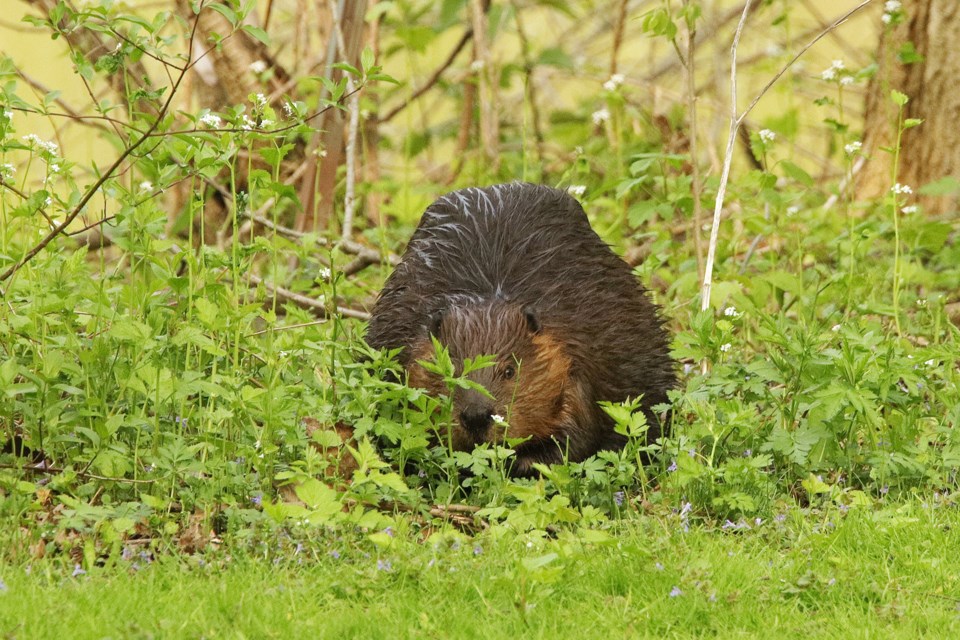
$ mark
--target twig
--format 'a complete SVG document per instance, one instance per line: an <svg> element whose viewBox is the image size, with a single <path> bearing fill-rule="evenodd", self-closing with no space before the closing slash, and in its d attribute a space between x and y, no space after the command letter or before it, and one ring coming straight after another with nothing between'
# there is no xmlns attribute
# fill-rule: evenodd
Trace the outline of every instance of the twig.
<svg viewBox="0 0 960 640"><path fill-rule="evenodd" d="M627 18L627 10L628 0L620 0L615 28L610 64L610 75L612 76L618 72L618 59L623 40Z"/></svg>
<svg viewBox="0 0 960 640"><path fill-rule="evenodd" d="M247 274L246 278L251 285L256 286L262 285L268 292L287 301L291 302L324 318L329 317L329 313L326 304L320 301L269 283L254 274ZM370 314L366 312L337 306L336 310L339 315L366 321L370 319Z"/></svg>
<svg viewBox="0 0 960 640"><path fill-rule="evenodd" d="M19 465L3 463L0 468L28 471L32 473L41 474L60 474L68 471L72 471L80 477L97 480L136 484L152 484L158 480L152 479L145 480L116 477L103 476L81 471L69 470L62 468L46 466L28 465L19 466Z"/></svg>
<svg viewBox="0 0 960 640"><path fill-rule="evenodd" d="M354 87L353 78L348 74L346 78L346 89L352 94L348 108L349 114L347 138L345 148L346 182L345 186L343 226L341 235L344 240L349 240L352 235L355 199L356 142L359 125L359 93L353 91ZM343 52L348 52L341 24L342 18L337 9L336 0L329 0L329 4L339 48Z"/></svg>
<svg viewBox="0 0 960 640"><path fill-rule="evenodd" d="M702 187L700 179L698 141L697 100L695 80L696 29L688 24L688 33L686 63L687 105L690 126L689 131L692 178L692 190L694 210L694 240L698 271L698 275L702 277L704 257L702 243L702 210L701 195ZM689 0L684 0L684 6L688 6Z"/></svg>
<svg viewBox="0 0 960 640"><path fill-rule="evenodd" d="M439 81L444 72L452 65L456 58L473 36L473 28L468 28L461 37L461 38L451 51L446 60L438 66L424 84L418 88L402 103L398 105L379 118L379 122L384 123L388 122L400 112L418 99Z"/></svg>

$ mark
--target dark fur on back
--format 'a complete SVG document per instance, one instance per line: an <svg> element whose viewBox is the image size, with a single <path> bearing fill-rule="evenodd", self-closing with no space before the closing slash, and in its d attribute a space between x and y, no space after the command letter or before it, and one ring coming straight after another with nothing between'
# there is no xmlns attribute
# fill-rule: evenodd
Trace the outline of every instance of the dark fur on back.
<svg viewBox="0 0 960 640"><path fill-rule="evenodd" d="M374 307L366 341L377 348L403 348L399 360L411 373L411 382L437 392L415 360L430 357L429 337L432 332L449 348L455 362L484 353L500 357L499 371L477 372L476 378L497 398L487 413L495 413L515 402L519 432L508 435L530 436L530 441L518 449L518 467L524 473L534 461L555 462L565 453L577 461L603 448L619 448L624 440L613 432L612 422L596 404L600 400L620 401L642 395L645 410L664 400L675 379L667 341L657 310L629 268L593 231L580 204L566 192L533 184L515 183L462 190L439 197L425 212L398 267L389 278ZM472 430L471 437L463 436L463 424L454 427L455 444L463 448L481 440L496 440L491 431ZM516 356L522 372L511 387L502 370ZM453 398L457 411L468 411L477 398ZM651 421L651 438L657 435L656 421Z"/></svg>

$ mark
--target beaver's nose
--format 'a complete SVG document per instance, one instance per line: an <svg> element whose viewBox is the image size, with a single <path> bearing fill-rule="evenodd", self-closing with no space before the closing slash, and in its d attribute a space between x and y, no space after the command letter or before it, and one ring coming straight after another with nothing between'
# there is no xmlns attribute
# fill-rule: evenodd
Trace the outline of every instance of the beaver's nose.
<svg viewBox="0 0 960 640"><path fill-rule="evenodd" d="M460 423L462 427L474 436L482 436L491 425L493 412L489 408L475 405L464 407L460 414Z"/></svg>

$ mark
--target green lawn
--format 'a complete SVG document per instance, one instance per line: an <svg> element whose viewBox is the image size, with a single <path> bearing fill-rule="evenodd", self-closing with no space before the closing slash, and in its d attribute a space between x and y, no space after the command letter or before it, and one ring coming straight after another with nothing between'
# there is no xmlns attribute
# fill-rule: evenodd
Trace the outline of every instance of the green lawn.
<svg viewBox="0 0 960 640"><path fill-rule="evenodd" d="M260 560L249 551L230 554L229 545L202 558L166 557L150 563L120 559L74 577L72 565L54 559L2 568L6 588L0 596L0 634L7 638L287 638L291 637L466 638L770 637L791 638L959 637L960 631L960 515L941 501L934 509L917 502L871 510L790 513L783 519L740 530L708 528L694 524L685 532L679 516L637 517L607 537L563 533L553 539L489 534L472 539L450 533L420 543L401 534L377 546L364 537L328 534L273 561L264 544Z"/></svg>

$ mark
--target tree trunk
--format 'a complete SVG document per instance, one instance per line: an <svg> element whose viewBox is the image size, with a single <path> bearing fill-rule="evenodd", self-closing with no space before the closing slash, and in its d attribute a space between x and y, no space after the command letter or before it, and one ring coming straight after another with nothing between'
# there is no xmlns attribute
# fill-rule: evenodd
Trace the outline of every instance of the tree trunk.
<svg viewBox="0 0 960 640"><path fill-rule="evenodd" d="M960 94L956 87L960 74L960 60L956 43L960 42L960 3L955 0L904 0L902 4L905 16L901 24L883 29L878 56L878 71L867 92L864 150L869 158L858 180L857 195L859 199L872 199L889 192L891 185L892 155L880 149L896 144L897 108L890 98L890 90L897 90L910 97L903 117L923 119L923 123L904 132L897 181L915 189L944 177L960 177ZM929 214L942 214L956 209L959 195L955 192L947 196L917 195L915 201ZM906 43L911 43L924 60L905 64L899 54Z"/></svg>

